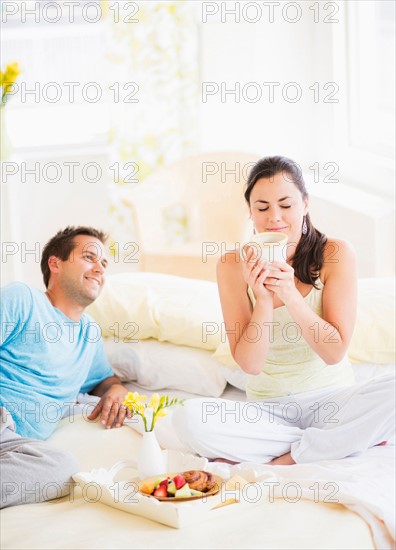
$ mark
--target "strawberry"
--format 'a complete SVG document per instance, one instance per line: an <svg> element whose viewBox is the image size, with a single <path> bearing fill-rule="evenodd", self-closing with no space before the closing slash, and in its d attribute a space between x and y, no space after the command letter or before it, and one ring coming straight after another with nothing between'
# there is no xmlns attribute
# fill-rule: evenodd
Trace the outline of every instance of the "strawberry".
<svg viewBox="0 0 396 550"><path fill-rule="evenodd" d="M168 484L169 484L170 478L167 478L163 480L159 483L159 487L163 487L167 488Z"/></svg>
<svg viewBox="0 0 396 550"><path fill-rule="evenodd" d="M165 486L163 485L161 486L160 486L154 491L153 495L156 497L168 497L167 490Z"/></svg>
<svg viewBox="0 0 396 550"><path fill-rule="evenodd" d="M186 483L186 481L184 477L180 475L176 475L173 480L175 484L177 490L178 490L183 487Z"/></svg>

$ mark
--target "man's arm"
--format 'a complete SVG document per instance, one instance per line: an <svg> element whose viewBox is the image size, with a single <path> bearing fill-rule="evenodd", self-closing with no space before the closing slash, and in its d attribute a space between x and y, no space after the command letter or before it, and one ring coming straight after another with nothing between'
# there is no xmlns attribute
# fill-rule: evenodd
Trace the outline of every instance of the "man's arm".
<svg viewBox="0 0 396 550"><path fill-rule="evenodd" d="M95 420L99 415L101 423L109 430L115 423L115 427L121 427L126 417L131 418L131 414L129 410L124 408L122 404L128 391L126 387L122 385L118 377L114 375L105 379L95 386L90 392L93 395L102 397L92 412L88 417L89 420Z"/></svg>
<svg viewBox="0 0 396 550"><path fill-rule="evenodd" d="M89 393L93 395L95 395L101 397L110 389L112 385L122 385L122 384L119 378L115 375L105 379L95 386ZM125 387L124 389L127 393L128 390Z"/></svg>

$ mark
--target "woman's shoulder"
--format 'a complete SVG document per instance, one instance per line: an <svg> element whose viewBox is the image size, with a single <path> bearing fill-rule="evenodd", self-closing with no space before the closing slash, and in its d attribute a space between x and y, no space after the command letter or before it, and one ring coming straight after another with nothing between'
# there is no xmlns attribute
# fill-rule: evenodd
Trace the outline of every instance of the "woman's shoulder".
<svg viewBox="0 0 396 550"><path fill-rule="evenodd" d="M325 261L331 258L337 259L335 258L341 259L340 255L347 257L355 256L355 252L350 242L346 240L327 237L323 252Z"/></svg>
<svg viewBox="0 0 396 550"><path fill-rule="evenodd" d="M338 273L344 270L355 269L356 259L356 255L353 246L346 240L328 237L323 251L323 267L321 271L321 279L324 283L327 278L333 274Z"/></svg>
<svg viewBox="0 0 396 550"><path fill-rule="evenodd" d="M240 255L238 250L227 252L220 257L217 263L217 276L218 280L222 279L235 280L243 280L242 273L242 259Z"/></svg>
<svg viewBox="0 0 396 550"><path fill-rule="evenodd" d="M220 257L217 263L217 269L223 269L227 270L236 268L241 267L242 260L240 254L238 250L234 250L227 252Z"/></svg>

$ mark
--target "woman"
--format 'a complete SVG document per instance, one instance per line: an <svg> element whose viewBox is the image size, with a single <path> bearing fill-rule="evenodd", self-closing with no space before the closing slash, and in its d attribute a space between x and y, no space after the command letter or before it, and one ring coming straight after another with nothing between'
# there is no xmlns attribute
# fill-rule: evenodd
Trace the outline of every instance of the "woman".
<svg viewBox="0 0 396 550"><path fill-rule="evenodd" d="M226 254L218 265L218 282L225 324L232 355L243 371L256 376L250 377L247 389L248 399L266 399L332 385L352 384L353 372L348 362L343 360L351 338L356 314L356 264L353 252L345 241L328 239L312 226L308 210L308 195L299 169L291 160L281 157L270 157L259 161L250 173L245 194L255 232L283 232L288 238L285 262L265 263L255 256L252 249L247 261L242 262L238 254ZM260 338L249 338L249 328L252 334L260 327ZM244 327L240 335L234 327Z"/></svg>
<svg viewBox="0 0 396 550"><path fill-rule="evenodd" d="M344 241L328 238L314 228L310 220L308 194L298 166L285 157L268 157L259 161L250 172L245 195L255 232L281 232L288 236L288 244L284 262L264 262L251 247L243 261L238 251L225 254L218 263L218 283L225 325L232 355L241 369L248 373L247 403L218 400L189 400L183 410L177 411L174 418L179 438L193 451L213 459L219 457L230 462L247 460L277 464L292 464L330 458L341 458L379 444L391 437L393 424L394 387L388 376L363 384L354 384L353 372L346 356L356 317L356 261L351 247Z"/></svg>

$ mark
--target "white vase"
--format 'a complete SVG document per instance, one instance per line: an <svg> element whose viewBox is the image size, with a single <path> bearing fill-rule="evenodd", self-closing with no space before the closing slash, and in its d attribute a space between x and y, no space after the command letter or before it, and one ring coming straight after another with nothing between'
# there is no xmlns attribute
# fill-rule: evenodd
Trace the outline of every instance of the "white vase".
<svg viewBox="0 0 396 550"><path fill-rule="evenodd" d="M166 473L166 467L164 454L159 445L154 431L143 432L143 435L138 455L137 461L138 475L140 479L144 479L153 476Z"/></svg>

